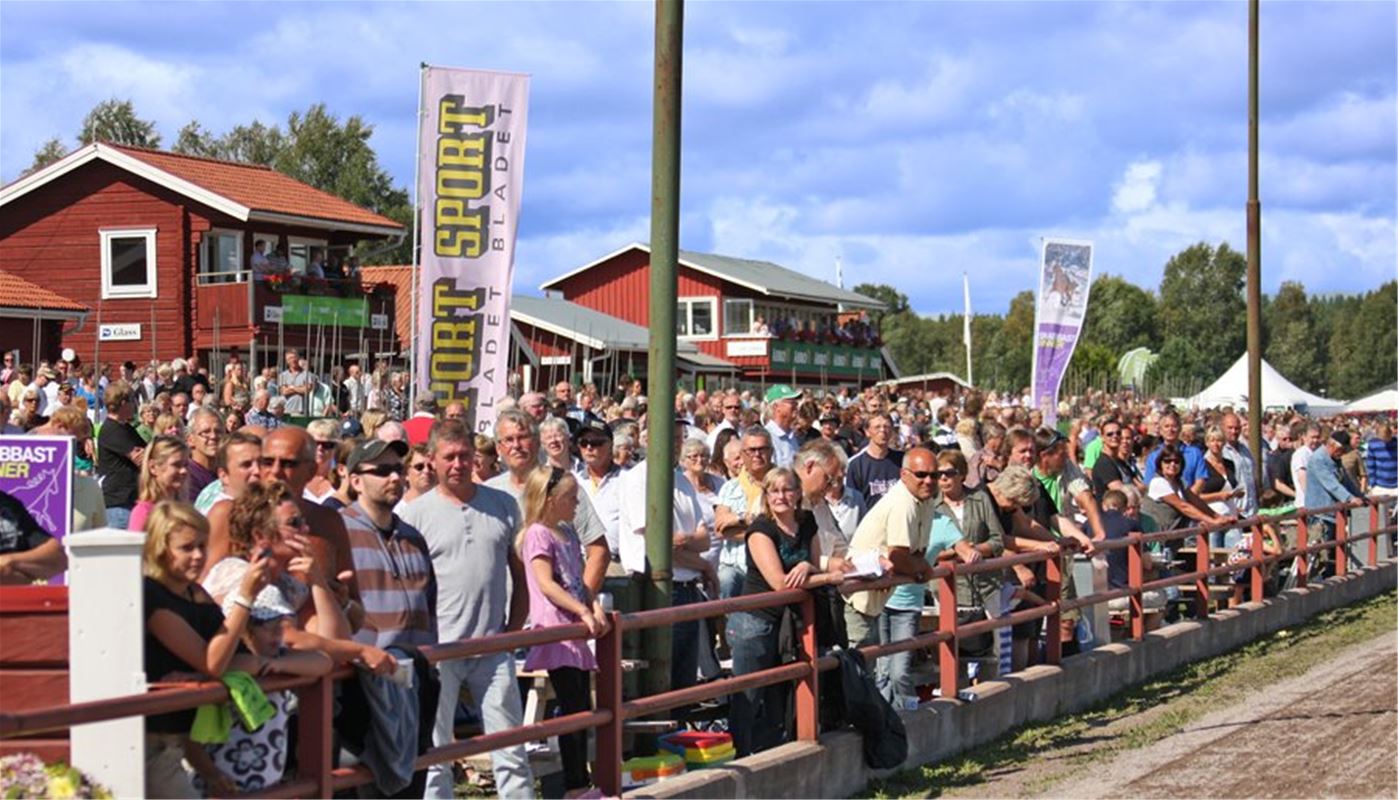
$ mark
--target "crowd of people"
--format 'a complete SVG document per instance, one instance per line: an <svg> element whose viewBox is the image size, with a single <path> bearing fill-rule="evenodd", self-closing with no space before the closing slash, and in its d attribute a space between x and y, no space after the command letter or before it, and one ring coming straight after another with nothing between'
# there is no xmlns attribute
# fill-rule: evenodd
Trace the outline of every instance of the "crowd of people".
<svg viewBox="0 0 1398 800"><path fill-rule="evenodd" d="M300 353L287 351L283 368L249 378L237 360L215 382L194 356L167 364L94 369L61 361L32 371L6 361L0 405L6 432L72 436L77 441L76 530L108 526L144 531L146 672L152 682L219 676L255 695L237 676L320 675L342 664L355 665L357 679L341 685L335 728L342 746L370 767L385 796L451 797L457 781L450 764L414 772L415 754L452 741L460 718L475 719L486 734L522 725L524 714L513 653L426 664L419 647L538 626L582 624L594 638L607 632L609 609L636 610L647 577L645 486L649 469L673 469L673 605L803 587L870 572L908 576L909 585L834 594L840 644L892 643L914 637L930 599L926 583L933 566L1057 548L1102 561L1110 588L1127 585L1125 552L1098 553L1101 541L1131 534L1337 504L1368 493L1398 498L1398 452L1390 419L1316 421L1288 411L1266 415L1262 453L1249 451L1242 411L1183 409L1128 393L1078 397L1064 404L1053 427L1021 397L972 392L894 394L884 386L809 394L787 385L676 394L675 464L652 464L648 450L650 405L639 380L623 380L614 391L568 382L501 401L489 436L466 428L467 407L422 396L409 407L403 373L351 364L324 377L311 376ZM287 697L271 696L259 722L239 714L212 735L192 711L148 718L147 795L154 797L253 791L279 781L288 770L296 711ZM670 681L673 688L777 666L792 654L781 607L674 626ZM1031 621L960 641L965 683L1035 664L1050 636L1078 647L1081 621L1070 611L1057 631ZM1047 602L1043 563L958 578L955 614L964 625ZM17 503L0 495L0 581L44 580L65 568L62 549ZM785 742L791 688L773 685L732 695L726 720L739 756ZM589 709L596 659L585 641L531 647L523 668L547 673L563 714ZM922 696L913 652L880 658L874 668L882 695L897 709L916 709ZM519 745L492 752L494 786L503 797L531 797L536 790L527 751ZM566 790L589 788L586 733L559 740ZM1210 544L1246 561L1253 539L1224 525ZM1149 592L1146 607L1167 615L1189 611L1164 592ZM1271 525L1264 547L1278 553L1286 533ZM1065 570L1064 595L1090 594ZM1162 549L1148 566L1164 575L1172 555ZM1333 514L1319 528L1333 538Z"/></svg>

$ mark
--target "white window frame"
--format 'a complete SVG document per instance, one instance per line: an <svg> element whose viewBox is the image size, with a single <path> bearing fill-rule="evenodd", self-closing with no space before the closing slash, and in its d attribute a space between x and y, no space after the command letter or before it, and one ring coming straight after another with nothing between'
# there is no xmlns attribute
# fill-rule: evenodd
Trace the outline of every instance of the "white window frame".
<svg viewBox="0 0 1398 800"><path fill-rule="evenodd" d="M243 231L223 228L212 228L201 237L199 253L200 262L199 269L199 280L200 284L213 283L241 283L246 281L249 271L245 263L243 249L245 235ZM210 240L220 236L232 236L236 243L236 268L231 272L222 270L216 271L210 270L209 255ZM225 280L212 280L215 276L226 276Z"/></svg>
<svg viewBox="0 0 1398 800"><path fill-rule="evenodd" d="M755 302L749 298L723 298L723 334L725 338L751 338L758 335L753 332L756 314L755 310L756 306ZM747 331L739 333L730 332L728 328L728 304L747 304Z"/></svg>
<svg viewBox="0 0 1398 800"><path fill-rule="evenodd" d="M99 229L101 258L101 290L103 299L157 298L156 227L146 228ZM115 286L112 281L111 242L117 238L144 238L146 246L147 274L147 283L137 286Z"/></svg>
<svg viewBox="0 0 1398 800"><path fill-rule="evenodd" d="M677 298L677 319L683 319L686 330L693 331L693 306L701 303L706 304L710 307L712 324L710 333L703 335L681 335L677 337L681 340L692 341L715 341L719 339L718 330L722 323L718 315L719 309L717 296L690 296Z"/></svg>
<svg viewBox="0 0 1398 800"><path fill-rule="evenodd" d="M288 266L294 274L305 275L311 261L311 248L328 249L328 239L320 239L295 236L287 236L288 252ZM292 250L299 246L306 246L306 263L298 270L292 265Z"/></svg>

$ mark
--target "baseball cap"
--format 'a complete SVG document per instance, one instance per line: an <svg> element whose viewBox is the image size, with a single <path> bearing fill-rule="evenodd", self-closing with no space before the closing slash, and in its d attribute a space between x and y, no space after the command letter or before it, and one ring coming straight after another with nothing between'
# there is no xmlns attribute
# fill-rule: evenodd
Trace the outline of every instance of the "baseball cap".
<svg viewBox="0 0 1398 800"><path fill-rule="evenodd" d="M798 398L803 394L786 384L775 384L766 391L765 396L765 402L770 403L790 399Z"/></svg>
<svg viewBox="0 0 1398 800"><path fill-rule="evenodd" d="M361 422L355 417L349 416L342 421L340 426L342 438L350 438L358 436L363 433L363 427Z"/></svg>
<svg viewBox="0 0 1398 800"><path fill-rule="evenodd" d="M254 621L263 622L275 620L290 616L295 616L295 612L281 590L277 586L270 585L264 587L253 600L250 615Z"/></svg>
<svg viewBox="0 0 1398 800"><path fill-rule="evenodd" d="M375 438L362 443L352 451L346 463L346 468L353 473L361 463L377 459L390 449L401 457L405 457L409 450L407 443L402 441L388 442Z"/></svg>
<svg viewBox="0 0 1398 800"><path fill-rule="evenodd" d="M1351 448L1352 442L1349 432L1338 430L1331 434L1330 438L1337 443L1347 449Z"/></svg>
<svg viewBox="0 0 1398 800"><path fill-rule="evenodd" d="M581 424L576 435L577 440L589 439L590 440L605 439L609 441L612 439L613 432L610 426L605 422L599 419L593 418L589 418Z"/></svg>
<svg viewBox="0 0 1398 800"><path fill-rule="evenodd" d="M823 425L829 423L838 425L840 421L839 415L834 414L822 414L819 419L819 424Z"/></svg>

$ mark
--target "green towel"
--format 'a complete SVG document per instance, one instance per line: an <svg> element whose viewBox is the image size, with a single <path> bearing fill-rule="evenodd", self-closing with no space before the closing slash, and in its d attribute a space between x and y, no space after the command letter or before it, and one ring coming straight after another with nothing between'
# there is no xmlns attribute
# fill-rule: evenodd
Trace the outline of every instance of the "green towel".
<svg viewBox="0 0 1398 800"><path fill-rule="evenodd" d="M244 728L250 732L255 732L276 714L276 709L260 688L253 677L246 672L229 671L222 679L230 694L230 704L208 704L198 707L189 737L195 742L202 744L215 744L227 742L233 721L232 713L236 712Z"/></svg>
<svg viewBox="0 0 1398 800"><path fill-rule="evenodd" d="M229 691L231 703L245 729L250 732L255 732L276 715L276 708L266 696L252 676L245 672L237 671L229 671L223 676L223 680Z"/></svg>
<svg viewBox="0 0 1398 800"><path fill-rule="evenodd" d="M206 704L198 707L190 733L191 740L200 744L219 744L227 742L232 723L232 717L226 704Z"/></svg>

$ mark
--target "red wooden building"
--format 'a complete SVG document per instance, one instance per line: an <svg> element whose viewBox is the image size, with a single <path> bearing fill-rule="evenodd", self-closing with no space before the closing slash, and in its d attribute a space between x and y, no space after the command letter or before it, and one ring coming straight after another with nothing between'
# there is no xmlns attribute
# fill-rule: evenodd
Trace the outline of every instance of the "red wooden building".
<svg viewBox="0 0 1398 800"><path fill-rule="evenodd" d="M394 288L305 278L306 267L314 260L347 256L359 242L403 237L404 229L398 223L262 166L214 160L96 142L0 189L0 269L43 287L91 312L86 325L65 332L63 346L72 347L84 361L165 360L197 352L215 367L228 352L248 353L254 367L279 359L277 348L296 346L330 363L349 353L399 348L393 341ZM252 280L251 261L258 240L286 259L293 277L285 281ZM0 340L0 349L19 345Z"/></svg>
<svg viewBox="0 0 1398 800"><path fill-rule="evenodd" d="M866 384L898 375L885 349L870 340L840 342L822 332L839 328L841 322L863 311L882 309L881 302L773 263L682 250L679 254L677 332L681 345L690 344L714 362L733 366L736 379L748 382L786 381L803 385ZM560 294L568 301L646 328L649 324L648 299L651 254L646 244L633 243L541 285L543 291Z"/></svg>
<svg viewBox="0 0 1398 800"><path fill-rule="evenodd" d="M39 360L55 360L60 356L65 328L74 331L82 330L90 311L88 308L16 275L0 269L0 350L19 352L15 364L33 363Z"/></svg>

